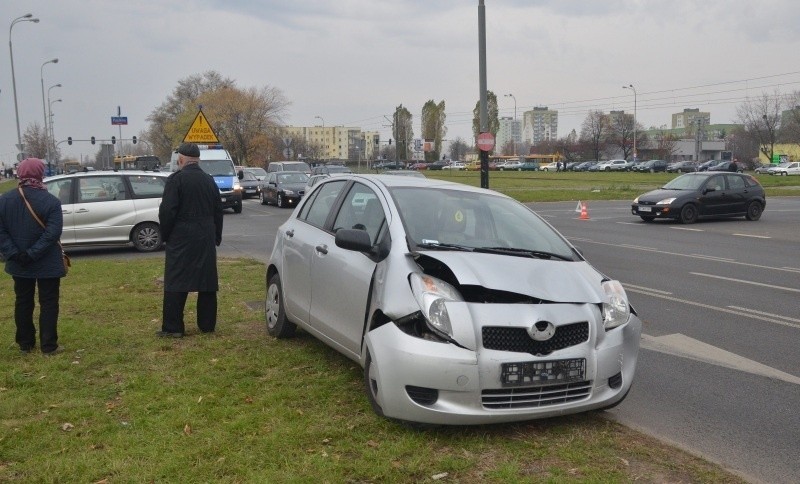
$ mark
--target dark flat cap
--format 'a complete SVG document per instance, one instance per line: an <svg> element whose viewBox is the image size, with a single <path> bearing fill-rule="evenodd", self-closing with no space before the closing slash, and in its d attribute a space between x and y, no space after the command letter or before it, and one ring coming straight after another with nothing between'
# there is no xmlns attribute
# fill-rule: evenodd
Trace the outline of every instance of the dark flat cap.
<svg viewBox="0 0 800 484"><path fill-rule="evenodd" d="M188 157L199 158L200 156L200 152L197 144L193 143L182 143L178 148L177 152L183 155Z"/></svg>

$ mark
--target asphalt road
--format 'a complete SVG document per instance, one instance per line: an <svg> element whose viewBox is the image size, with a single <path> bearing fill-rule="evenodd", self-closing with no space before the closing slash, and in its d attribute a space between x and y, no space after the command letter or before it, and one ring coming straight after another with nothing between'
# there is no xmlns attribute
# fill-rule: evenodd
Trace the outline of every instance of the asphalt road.
<svg viewBox="0 0 800 484"><path fill-rule="evenodd" d="M574 202L532 204L533 208L578 247L596 268L623 283L630 299L644 323L642 345L636 378L629 397L608 415L622 423L718 463L754 482L797 483L800 471L800 279L800 197L769 198L766 211L758 223L739 219L704 221L689 226L667 221L646 224L630 214L630 202L589 202L589 220L580 220ZM248 257L267 262L277 228L293 211L246 200L242 215L226 211L221 256ZM72 250L77 264L82 257L163 257L163 252L139 255L130 249Z"/></svg>

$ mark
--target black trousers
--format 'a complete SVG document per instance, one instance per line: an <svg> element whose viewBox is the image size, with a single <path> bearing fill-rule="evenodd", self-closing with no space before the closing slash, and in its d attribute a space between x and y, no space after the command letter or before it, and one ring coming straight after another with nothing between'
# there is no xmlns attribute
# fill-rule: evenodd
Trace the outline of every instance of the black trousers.
<svg viewBox="0 0 800 484"><path fill-rule="evenodd" d="M33 317L35 305L35 294L37 284L39 291L38 297L40 308L39 320L40 342L41 352L46 353L54 351L58 346L57 325L59 310L60 278L33 279L29 278L13 277L16 298L15 305L16 341L22 350L36 347L36 329L33 323Z"/></svg>
<svg viewBox="0 0 800 484"><path fill-rule="evenodd" d="M181 292L165 291L163 299L162 326L162 331L172 333L185 333L184 316L184 309L188 294L187 292ZM217 311L217 294L215 290L211 292L198 292L197 307L197 325L201 332L210 332L215 331Z"/></svg>

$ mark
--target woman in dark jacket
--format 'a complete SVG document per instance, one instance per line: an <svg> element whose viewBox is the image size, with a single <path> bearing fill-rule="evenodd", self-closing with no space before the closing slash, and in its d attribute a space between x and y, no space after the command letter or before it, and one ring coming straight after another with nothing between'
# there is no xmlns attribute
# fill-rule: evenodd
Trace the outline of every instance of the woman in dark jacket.
<svg viewBox="0 0 800 484"><path fill-rule="evenodd" d="M36 345L36 329L33 323L36 286L39 291L38 297L40 306L39 327L41 352L49 356L59 351L57 328L59 304L60 279L66 275L59 240L62 234L63 220L60 200L48 192L42 181L45 167L41 159L29 158L22 161L18 167L19 186L28 202L46 228L42 228L30 212L18 190L11 190L0 197L0 252L6 261L5 271L13 277L16 298L15 305L16 341L22 353L29 353Z"/></svg>

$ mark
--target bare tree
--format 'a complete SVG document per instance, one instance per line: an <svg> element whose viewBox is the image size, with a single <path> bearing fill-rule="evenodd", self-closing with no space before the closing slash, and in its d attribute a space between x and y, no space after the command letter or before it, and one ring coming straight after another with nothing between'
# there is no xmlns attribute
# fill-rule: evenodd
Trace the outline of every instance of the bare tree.
<svg viewBox="0 0 800 484"><path fill-rule="evenodd" d="M47 152L48 137L43 127L36 122L32 122L26 129L22 137L22 141L25 146L25 151L29 157L44 159L46 158Z"/></svg>
<svg viewBox="0 0 800 484"><path fill-rule="evenodd" d="M647 147L653 151L657 159L661 159L671 161L674 154L677 149L677 144L678 138L670 130L662 129L657 132L652 140L643 141L639 146Z"/></svg>
<svg viewBox="0 0 800 484"><path fill-rule="evenodd" d="M780 141L787 143L800 143L800 91L795 91L785 97L786 111L782 114L781 125L781 129L779 135Z"/></svg>
<svg viewBox="0 0 800 484"><path fill-rule="evenodd" d="M606 137L607 145L614 148L622 152L622 158L627 159L633 154L633 137L635 132L633 116L622 113L615 116L609 116L609 125L608 136ZM641 126L639 130L641 133Z"/></svg>
<svg viewBox="0 0 800 484"><path fill-rule="evenodd" d="M738 121L743 125L748 136L758 143L759 149L768 159L772 160L780 126L781 119L782 97L776 90L773 94L763 93L760 97L748 100L737 108Z"/></svg>
<svg viewBox="0 0 800 484"><path fill-rule="evenodd" d="M590 111L582 124L581 129L580 139L586 142L595 160L599 160L601 153L605 148L606 139L609 129L609 125L608 116L601 111Z"/></svg>
<svg viewBox="0 0 800 484"><path fill-rule="evenodd" d="M425 160L429 162L438 160L442 149L442 143L447 131L445 124L446 119L445 108L445 101L442 101L437 104L431 99L424 104L422 109L421 124L422 137L427 140L428 139L434 140L433 151L425 152Z"/></svg>
<svg viewBox="0 0 800 484"><path fill-rule="evenodd" d="M401 103L395 110L393 120L393 133L396 143L396 151L398 159L404 161L409 160L409 145L413 140L412 114Z"/></svg>
<svg viewBox="0 0 800 484"><path fill-rule="evenodd" d="M449 152L451 160L459 160L463 161L467 152L469 151L469 145L461 137L457 137L450 142L449 148Z"/></svg>

